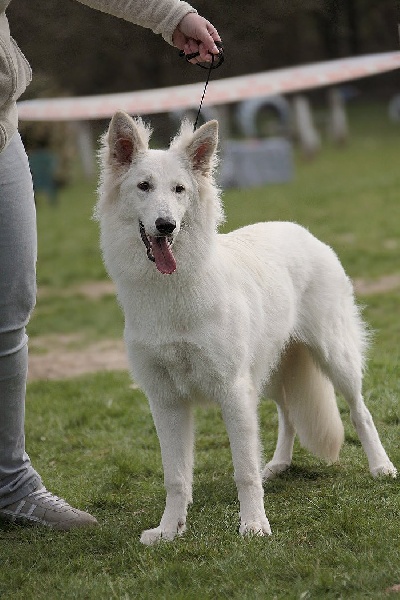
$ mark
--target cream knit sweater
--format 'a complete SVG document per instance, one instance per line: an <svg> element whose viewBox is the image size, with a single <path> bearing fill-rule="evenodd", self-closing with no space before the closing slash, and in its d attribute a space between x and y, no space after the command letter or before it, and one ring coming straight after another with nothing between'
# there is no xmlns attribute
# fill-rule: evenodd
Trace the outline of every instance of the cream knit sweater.
<svg viewBox="0 0 400 600"><path fill-rule="evenodd" d="M176 27L185 15L191 12L197 12L188 3L178 0L77 0L81 3L103 12L113 15L143 27L151 29L155 34L161 34L166 41L172 45L172 35Z"/></svg>
<svg viewBox="0 0 400 600"><path fill-rule="evenodd" d="M18 121L16 102L31 81L31 71L28 63L17 45L11 37L7 18L5 12L11 0L0 0L0 152L4 149L17 129ZM77 0L81 3L103 12L107 13L152 30L155 34L161 34L168 43L172 45L172 35L176 27L185 15L191 12L197 12L187 3L180 0Z"/></svg>

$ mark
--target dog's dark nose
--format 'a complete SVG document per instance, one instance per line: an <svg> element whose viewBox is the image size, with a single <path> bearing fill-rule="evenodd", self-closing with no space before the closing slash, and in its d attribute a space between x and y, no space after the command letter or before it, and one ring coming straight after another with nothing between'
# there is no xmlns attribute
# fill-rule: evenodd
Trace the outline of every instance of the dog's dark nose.
<svg viewBox="0 0 400 600"><path fill-rule="evenodd" d="M176 222L173 220L168 220L160 217L156 219L155 224L158 231L163 235L169 235L173 232L176 227Z"/></svg>

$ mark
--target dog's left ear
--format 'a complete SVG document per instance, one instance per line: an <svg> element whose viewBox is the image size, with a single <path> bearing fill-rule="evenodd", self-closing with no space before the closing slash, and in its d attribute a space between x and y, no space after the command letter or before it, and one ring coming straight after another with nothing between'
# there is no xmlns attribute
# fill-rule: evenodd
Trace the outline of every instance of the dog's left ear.
<svg viewBox="0 0 400 600"><path fill-rule="evenodd" d="M134 120L126 113L122 111L117 111L111 120L108 132L109 160L111 165L119 167L129 167L135 158L137 154L146 150L148 146L149 133L141 120Z"/></svg>
<svg viewBox="0 0 400 600"><path fill-rule="evenodd" d="M197 171L206 176L213 169L215 155L218 142L218 123L215 119L207 122L194 132L193 136L186 149L188 155L194 170Z"/></svg>

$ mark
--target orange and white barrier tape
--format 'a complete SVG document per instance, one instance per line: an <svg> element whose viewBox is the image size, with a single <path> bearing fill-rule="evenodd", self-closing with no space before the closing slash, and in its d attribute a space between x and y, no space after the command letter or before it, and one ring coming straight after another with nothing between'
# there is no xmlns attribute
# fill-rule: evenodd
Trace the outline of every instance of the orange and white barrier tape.
<svg viewBox="0 0 400 600"><path fill-rule="evenodd" d="M400 68L400 51L348 58L230 78L221 79L210 83L204 102L207 106L231 103L251 98L292 92L337 84L393 70ZM197 108L204 84L194 84L157 89L124 93L70 98L41 99L18 102L19 119L24 120L44 121L85 120L108 118L112 116L116 110L123 110L132 115L152 114L183 109Z"/></svg>

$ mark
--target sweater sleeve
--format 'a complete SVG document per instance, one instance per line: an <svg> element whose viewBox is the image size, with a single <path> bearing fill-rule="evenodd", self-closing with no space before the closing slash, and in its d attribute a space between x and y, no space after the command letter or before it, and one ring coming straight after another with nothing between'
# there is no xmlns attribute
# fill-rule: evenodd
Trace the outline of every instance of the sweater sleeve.
<svg viewBox="0 0 400 600"><path fill-rule="evenodd" d="M172 38L173 33L176 27L186 14L198 12L191 5L184 1L178 0L77 0L81 3L105 13L118 17L133 23L152 30L155 34L161 34L168 43L173 45Z"/></svg>

